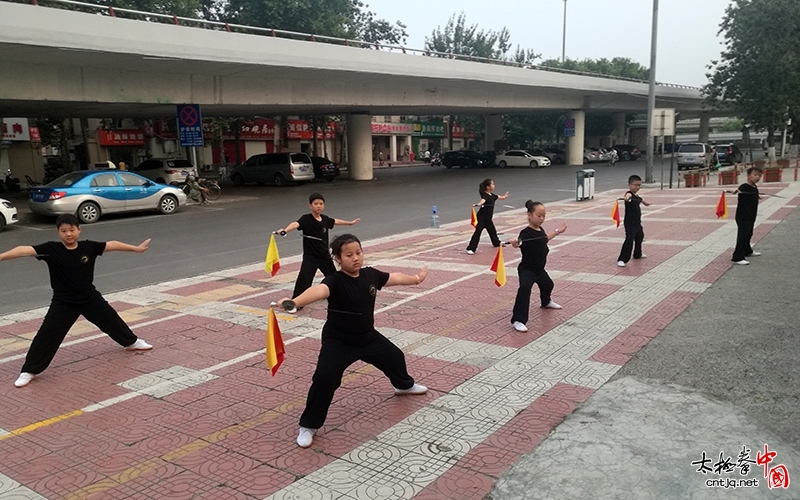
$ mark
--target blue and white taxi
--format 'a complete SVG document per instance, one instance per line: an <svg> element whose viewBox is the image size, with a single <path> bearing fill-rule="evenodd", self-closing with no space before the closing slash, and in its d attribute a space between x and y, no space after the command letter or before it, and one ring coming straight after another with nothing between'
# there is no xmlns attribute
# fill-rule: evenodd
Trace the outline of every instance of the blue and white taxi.
<svg viewBox="0 0 800 500"><path fill-rule="evenodd" d="M43 215L75 214L82 223L89 224L97 221L102 214L150 210L157 210L164 214L172 214L188 200L186 194L178 187L160 184L132 172L112 170L73 171L47 184L32 189L29 202L29 207L33 213Z"/></svg>

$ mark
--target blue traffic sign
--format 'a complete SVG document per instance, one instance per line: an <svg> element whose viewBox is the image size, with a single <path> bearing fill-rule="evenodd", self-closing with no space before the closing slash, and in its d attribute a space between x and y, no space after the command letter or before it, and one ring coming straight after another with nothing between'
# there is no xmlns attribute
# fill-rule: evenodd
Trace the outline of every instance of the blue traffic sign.
<svg viewBox="0 0 800 500"><path fill-rule="evenodd" d="M177 105L178 134L181 147L204 146L202 121L200 111L200 105L195 104Z"/></svg>
<svg viewBox="0 0 800 500"><path fill-rule="evenodd" d="M575 120L573 119L566 119L564 122L564 137L574 137L575 135Z"/></svg>

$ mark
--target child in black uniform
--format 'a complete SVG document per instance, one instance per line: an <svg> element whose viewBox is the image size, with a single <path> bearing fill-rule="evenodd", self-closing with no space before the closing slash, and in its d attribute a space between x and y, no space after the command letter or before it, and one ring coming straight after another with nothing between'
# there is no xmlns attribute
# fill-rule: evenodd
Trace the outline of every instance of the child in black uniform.
<svg viewBox="0 0 800 500"><path fill-rule="evenodd" d="M496 200L503 200L509 197L508 191L502 196L494 194L495 183L490 179L485 179L479 186L479 191L481 199L479 203L480 207L477 214L477 225L466 250L467 254L472 255L476 250L483 230L486 229L492 243L495 248L501 245L492 219Z"/></svg>
<svg viewBox="0 0 800 500"><path fill-rule="evenodd" d="M647 257L642 252L642 243L644 238L644 234L641 219L641 211L640 204L650 207L650 203L645 201L637 194L641 187L642 181L638 175L631 175L628 182L629 191L624 194L625 209L624 224L626 236L616 264L620 267L625 267L633 252L633 259L642 259Z"/></svg>
<svg viewBox="0 0 800 500"><path fill-rule="evenodd" d="M22 388L48 367L68 332L81 314L123 347L131 351L151 350L152 346L136 336L96 289L93 284L94 265L97 257L108 251L130 251L140 253L147 250L150 239L136 246L115 241L97 242L88 240L78 241L80 234L80 223L74 215L67 214L58 216L56 221L60 242L53 241L33 246L18 246L0 255L0 260L7 260L27 256L34 256L48 264L51 286L53 290L52 301L41 326L31 344L19 377L14 385Z"/></svg>
<svg viewBox="0 0 800 500"><path fill-rule="evenodd" d="M541 307L553 309L562 309L560 305L551 300L551 294L555 285L545 269L547 256L549 252L548 241L565 231L567 227L564 223L552 233L548 233L540 226L545 222L546 210L542 203L528 200L526 206L529 225L521 231L518 238L513 238L509 241L514 248L521 248L522 258L518 266L519 286L513 310L511 321L515 330L522 332L528 331L526 324L529 318L529 310L532 286L537 283L540 291Z"/></svg>
<svg viewBox="0 0 800 500"><path fill-rule="evenodd" d="M326 276L336 271L328 249L329 231L336 225L353 225L361 222L359 218L349 221L331 218L322 214L326 202L320 193L312 193L309 198L309 206L312 213L303 215L296 221L277 232L283 235L293 230L298 229L303 232L303 258L294 289L293 296L298 296L312 285L315 274L318 269Z"/></svg>
<svg viewBox="0 0 800 500"><path fill-rule="evenodd" d="M371 267L363 267L363 256L360 241L353 235L345 234L336 237L331 245L332 252L342 269L325 277L321 284L312 287L293 299L298 308L319 300L328 299L328 311L327 320L322 330L322 343L317 365L308 394L305 409L301 416L297 444L304 448L311 446L314 434L324 423L336 389L341 385L342 376L347 368L357 360L372 364L386 375L392 384L396 395L424 394L428 388L416 383L408 373L403 352L374 328L374 309L377 291L385 286L421 284L425 279L428 270L424 267L414 276L398 273L386 273Z"/></svg>
<svg viewBox="0 0 800 500"><path fill-rule="evenodd" d="M750 167L747 171L747 182L741 185L734 193L738 195L738 199L736 213L735 217L737 225L737 240L735 249L732 258L733 263L739 265L747 265L750 263L745 258L749 256L758 256L762 253L753 251L750 242L753 232L754 226L757 216L758 205L760 198L759 192L756 184L761 178L763 171L757 167Z"/></svg>

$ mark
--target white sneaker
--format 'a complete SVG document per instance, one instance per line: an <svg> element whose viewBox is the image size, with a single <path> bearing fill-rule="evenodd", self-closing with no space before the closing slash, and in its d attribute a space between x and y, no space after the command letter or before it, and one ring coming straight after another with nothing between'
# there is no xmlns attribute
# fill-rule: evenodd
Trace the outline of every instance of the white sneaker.
<svg viewBox="0 0 800 500"><path fill-rule="evenodd" d="M428 391L428 387L415 383L412 387L407 389L399 389L395 388L395 395L419 395L424 394Z"/></svg>
<svg viewBox="0 0 800 500"><path fill-rule="evenodd" d="M551 300L547 305L543 306L544 308L557 309L562 309L562 306L558 304Z"/></svg>
<svg viewBox="0 0 800 500"><path fill-rule="evenodd" d="M761 256L762 254L762 253L757 251L753 251L749 256Z"/></svg>
<svg viewBox="0 0 800 500"><path fill-rule="evenodd" d="M516 331L522 332L526 332L529 330L528 329L525 324L524 324L520 322L516 321L512 323L512 325Z"/></svg>
<svg viewBox="0 0 800 500"><path fill-rule="evenodd" d="M636 259L643 259L647 258L647 255L642 254L640 257L633 257Z"/></svg>
<svg viewBox="0 0 800 500"><path fill-rule="evenodd" d="M22 372L19 376L14 385L19 388L27 385L35 378L35 374L26 372Z"/></svg>
<svg viewBox="0 0 800 500"><path fill-rule="evenodd" d="M618 267L626 267L626 263L622 261L618 261L617 264Z"/></svg>
<svg viewBox="0 0 800 500"><path fill-rule="evenodd" d="M749 261L742 259L744 260L734 261L733 260L733 264L738 265L748 265L750 264Z"/></svg>
<svg viewBox="0 0 800 500"><path fill-rule="evenodd" d="M316 429L312 429L303 427L300 427L296 443L302 448L306 448L310 447L313 442L313 437L316 433Z"/></svg>
<svg viewBox="0 0 800 500"><path fill-rule="evenodd" d="M139 338L136 342L124 348L129 351L143 351L150 350L154 347L143 340Z"/></svg>
<svg viewBox="0 0 800 500"><path fill-rule="evenodd" d="M466 254L470 255L474 255L475 252L471 250L466 250Z"/></svg>

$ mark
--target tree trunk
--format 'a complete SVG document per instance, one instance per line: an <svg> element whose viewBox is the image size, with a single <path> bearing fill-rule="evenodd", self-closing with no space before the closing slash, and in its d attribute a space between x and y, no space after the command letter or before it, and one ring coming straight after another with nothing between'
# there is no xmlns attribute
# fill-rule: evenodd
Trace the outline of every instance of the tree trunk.
<svg viewBox="0 0 800 500"><path fill-rule="evenodd" d="M72 171L69 155L69 143L71 124L69 119L63 119L61 123L61 130L59 146L61 162L62 168L67 171Z"/></svg>
<svg viewBox="0 0 800 500"><path fill-rule="evenodd" d="M313 156L318 156L317 151L318 153L318 123L317 116L315 115L311 117L312 133L312 152Z"/></svg>

